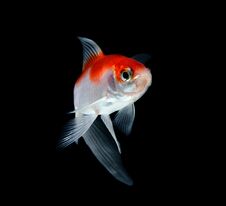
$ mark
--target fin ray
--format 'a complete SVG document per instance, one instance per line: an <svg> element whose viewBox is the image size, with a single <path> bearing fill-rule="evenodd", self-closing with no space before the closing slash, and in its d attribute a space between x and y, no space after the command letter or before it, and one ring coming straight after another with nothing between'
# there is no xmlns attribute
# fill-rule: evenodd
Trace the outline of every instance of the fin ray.
<svg viewBox="0 0 226 206"><path fill-rule="evenodd" d="M79 37L77 38L81 41L83 49L83 70L84 70L86 65L91 61L96 59L98 57L102 55L103 55L103 53L99 46L92 40L87 38L81 37Z"/></svg>
<svg viewBox="0 0 226 206"><path fill-rule="evenodd" d="M118 148L120 154L121 152L120 143L118 141L115 134L112 122L109 115L101 115L101 118L107 128L111 134L116 143L116 144Z"/></svg>
<svg viewBox="0 0 226 206"><path fill-rule="evenodd" d="M83 135L85 142L88 145L92 152L102 165L118 180L128 185L132 185L133 181L129 176L126 171L123 165L120 154L119 155L118 149L115 143L107 129L104 125L102 121L100 119L96 119L96 120L92 125L88 131Z"/></svg>
<svg viewBox="0 0 226 206"><path fill-rule="evenodd" d="M118 111L114 120L113 123L120 131L127 135L129 135L132 129L133 124L135 116L135 108L134 104L131 104Z"/></svg>
<svg viewBox="0 0 226 206"><path fill-rule="evenodd" d="M68 121L65 125L63 129L63 133L61 137L58 142L57 148L62 149L68 146L74 142L78 142L78 140L89 128L92 124L96 118L96 116L94 115L82 115Z"/></svg>

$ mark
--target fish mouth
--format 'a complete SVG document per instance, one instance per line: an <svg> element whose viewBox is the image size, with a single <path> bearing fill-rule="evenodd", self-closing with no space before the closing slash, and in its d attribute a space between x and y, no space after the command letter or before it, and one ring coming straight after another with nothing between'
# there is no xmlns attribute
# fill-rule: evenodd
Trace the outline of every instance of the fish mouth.
<svg viewBox="0 0 226 206"><path fill-rule="evenodd" d="M147 90L149 86L151 86L152 81L152 77L151 73L147 68L144 73L140 74L139 74L134 78L134 82L136 86L136 92L140 92L145 91Z"/></svg>

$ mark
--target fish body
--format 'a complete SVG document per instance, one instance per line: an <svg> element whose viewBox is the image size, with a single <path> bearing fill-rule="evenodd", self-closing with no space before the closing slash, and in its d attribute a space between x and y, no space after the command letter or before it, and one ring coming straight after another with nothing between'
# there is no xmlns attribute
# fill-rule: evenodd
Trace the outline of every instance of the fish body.
<svg viewBox="0 0 226 206"><path fill-rule="evenodd" d="M138 100L147 90L151 84L152 80L152 76L150 70L144 66L145 65L136 59L138 58L131 58L120 55L105 55L97 44L93 41L87 38L83 38L79 37L83 47L83 66L81 75L77 80L74 87L74 109L75 117L65 125L64 134L59 142L59 146L64 148L74 142L78 143L79 138L83 137L86 143L99 161L116 179L128 185L132 185L133 181L129 176L123 166L120 155L121 151L119 142L117 140L114 130L114 126L118 127L123 132L127 135L131 132L132 127L135 116L135 111L134 102ZM117 111L113 123L109 115Z"/></svg>

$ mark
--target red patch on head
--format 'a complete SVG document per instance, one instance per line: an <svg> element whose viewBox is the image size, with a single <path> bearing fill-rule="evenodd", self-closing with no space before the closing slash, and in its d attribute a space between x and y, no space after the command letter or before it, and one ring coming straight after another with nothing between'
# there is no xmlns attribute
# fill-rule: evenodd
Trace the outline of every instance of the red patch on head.
<svg viewBox="0 0 226 206"><path fill-rule="evenodd" d="M88 75L88 71L90 70L90 80L95 83L97 83L101 81L101 77L109 70L113 70L115 77L118 82L124 82L121 78L121 72L127 68L131 69L133 73L133 77L132 78L134 77L143 70L144 66L143 64L131 58L126 57L119 55L101 55L93 61L86 64L84 69L81 75L77 81L78 84L82 79L83 79L85 75Z"/></svg>
<svg viewBox="0 0 226 206"><path fill-rule="evenodd" d="M95 83L99 83L97 82L101 81L101 77L107 72L110 70L112 70L112 72L115 68L115 64L120 61L123 57L124 56L118 55L107 55L100 58L92 65L90 72L90 80L94 82Z"/></svg>
<svg viewBox="0 0 226 206"><path fill-rule="evenodd" d="M125 57L123 57L120 61L115 64L115 75L118 82L123 82L122 77L121 79L121 74L124 70L131 69L132 73L132 79L140 73L145 67L143 64L131 58Z"/></svg>

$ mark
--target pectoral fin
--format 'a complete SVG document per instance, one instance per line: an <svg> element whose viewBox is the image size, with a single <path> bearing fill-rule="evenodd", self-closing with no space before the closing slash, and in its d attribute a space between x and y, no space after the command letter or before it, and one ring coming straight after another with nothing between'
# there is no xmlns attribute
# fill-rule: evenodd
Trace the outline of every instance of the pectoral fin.
<svg viewBox="0 0 226 206"><path fill-rule="evenodd" d="M81 115L77 117L72 119L65 125L63 129L63 133L58 143L57 147L60 149L64 148L68 146L74 142L77 142L80 137L88 130L96 118L98 116L92 115Z"/></svg>
<svg viewBox="0 0 226 206"><path fill-rule="evenodd" d="M133 124L135 116L135 108L134 104L130 104L132 105L127 106L122 109L118 111L114 120L113 123L118 129L124 133L124 134L129 135L132 129Z"/></svg>
<svg viewBox="0 0 226 206"><path fill-rule="evenodd" d="M117 144L116 146L115 142L105 126L104 125L102 121L98 118L92 125L89 129L83 136L86 143L99 161L116 179L128 185L132 185L133 183L132 179L130 178L125 169L122 162L121 157L118 151Z"/></svg>
<svg viewBox="0 0 226 206"><path fill-rule="evenodd" d="M101 115L101 118L104 123L111 134L113 138L114 139L119 151L120 154L121 152L120 145L117 139L114 131L112 122L109 115Z"/></svg>
<svg viewBox="0 0 226 206"><path fill-rule="evenodd" d="M150 55L145 53L141 53L141 54L134 55L132 58L144 64L150 60L151 58L151 56Z"/></svg>

